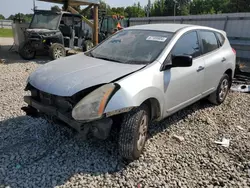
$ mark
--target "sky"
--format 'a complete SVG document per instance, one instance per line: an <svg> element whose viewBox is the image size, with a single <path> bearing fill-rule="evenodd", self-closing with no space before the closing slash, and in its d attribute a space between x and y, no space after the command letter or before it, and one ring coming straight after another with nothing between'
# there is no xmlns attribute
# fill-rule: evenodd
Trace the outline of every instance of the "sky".
<svg viewBox="0 0 250 188"><path fill-rule="evenodd" d="M33 4L33 0L0 0L0 14L5 15L3 16L8 17L12 14L15 14L19 12L22 13L26 14L27 13L32 13ZM148 0L103 0L111 6L113 7L124 6L128 6L133 4L134 3L139 1L143 6L147 4ZM36 5L38 8L39 9L50 9L51 6L55 5L55 4L43 2L36 1Z"/></svg>

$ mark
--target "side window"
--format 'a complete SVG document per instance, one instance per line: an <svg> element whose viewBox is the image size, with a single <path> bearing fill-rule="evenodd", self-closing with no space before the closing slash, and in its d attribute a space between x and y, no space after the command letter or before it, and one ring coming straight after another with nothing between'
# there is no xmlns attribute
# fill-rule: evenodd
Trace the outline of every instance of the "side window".
<svg viewBox="0 0 250 188"><path fill-rule="evenodd" d="M183 35L176 43L172 51L172 55L189 55L193 57L194 58L199 57L201 53L200 49L199 44L197 33L198 32L194 31Z"/></svg>
<svg viewBox="0 0 250 188"><path fill-rule="evenodd" d="M209 31L200 31L200 35L203 47L203 53L205 54L213 51L217 49L218 49L218 42L214 33Z"/></svg>
<svg viewBox="0 0 250 188"><path fill-rule="evenodd" d="M224 46L223 45L225 41L225 37L221 34L216 32L216 35L220 43L220 46Z"/></svg>

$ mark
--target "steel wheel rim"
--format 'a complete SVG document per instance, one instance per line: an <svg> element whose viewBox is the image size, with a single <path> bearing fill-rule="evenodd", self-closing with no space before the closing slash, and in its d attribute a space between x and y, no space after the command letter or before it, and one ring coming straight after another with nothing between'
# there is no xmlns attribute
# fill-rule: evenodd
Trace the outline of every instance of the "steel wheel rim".
<svg viewBox="0 0 250 188"><path fill-rule="evenodd" d="M60 48L56 48L54 51L54 55L56 58L57 59L62 57L63 55L62 50Z"/></svg>
<svg viewBox="0 0 250 188"><path fill-rule="evenodd" d="M139 136L137 142L137 148L139 151L142 150L143 147L146 140L147 132L147 116L145 115L144 114L140 122L139 131Z"/></svg>
<svg viewBox="0 0 250 188"><path fill-rule="evenodd" d="M226 79L225 78L222 82L220 87L219 98L221 101L225 99L223 98L225 98L228 91L229 83L228 85L228 80Z"/></svg>

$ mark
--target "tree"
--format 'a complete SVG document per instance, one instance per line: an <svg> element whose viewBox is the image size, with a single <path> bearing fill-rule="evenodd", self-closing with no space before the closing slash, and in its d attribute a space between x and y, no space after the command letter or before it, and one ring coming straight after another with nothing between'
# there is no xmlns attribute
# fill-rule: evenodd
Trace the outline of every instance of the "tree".
<svg viewBox="0 0 250 188"><path fill-rule="evenodd" d="M31 22L33 14L29 14L17 13L19 14L11 15L6 19L11 20L17 19L24 20L26 22Z"/></svg>
<svg viewBox="0 0 250 188"><path fill-rule="evenodd" d="M141 7L140 3L136 4L132 5L134 6L129 6L125 8L124 12L126 17L144 17L146 14L145 10L143 10L145 9Z"/></svg>
<svg viewBox="0 0 250 188"><path fill-rule="evenodd" d="M6 19L5 18L1 13L0 15L0 20Z"/></svg>
<svg viewBox="0 0 250 188"><path fill-rule="evenodd" d="M230 1L231 0L209 0L210 2L211 9L213 8L215 12L215 14L221 13L225 13L229 11L228 8Z"/></svg>
<svg viewBox="0 0 250 188"><path fill-rule="evenodd" d="M213 13L213 6L209 3L211 3L211 0L193 0L190 4L190 13L191 15L202 14L206 14Z"/></svg>
<svg viewBox="0 0 250 188"><path fill-rule="evenodd" d="M250 10L250 0L230 0L230 2L228 4L228 10L231 12L249 12Z"/></svg>
<svg viewBox="0 0 250 188"><path fill-rule="evenodd" d="M190 6L190 0L156 0L153 5L151 9L151 15L154 16L173 16L174 14L174 12L176 12L176 15L187 15L189 14ZM176 11L174 11L175 9Z"/></svg>

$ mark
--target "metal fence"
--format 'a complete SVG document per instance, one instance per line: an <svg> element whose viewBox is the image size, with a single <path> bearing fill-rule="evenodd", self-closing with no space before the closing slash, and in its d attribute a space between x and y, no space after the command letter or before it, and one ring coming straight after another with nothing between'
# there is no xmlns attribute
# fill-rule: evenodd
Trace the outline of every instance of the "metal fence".
<svg viewBox="0 0 250 188"><path fill-rule="evenodd" d="M12 25L13 21L11 20L0 20L0 28L7 28L11 29L12 27Z"/></svg>
<svg viewBox="0 0 250 188"><path fill-rule="evenodd" d="M160 17L138 18L130 18L130 26L137 25L147 24L164 23L174 23L189 24L207 26L226 31L231 44L235 48L237 52L237 56L242 59L250 59L250 13L231 13L227 14L223 14L203 15L181 16Z"/></svg>

